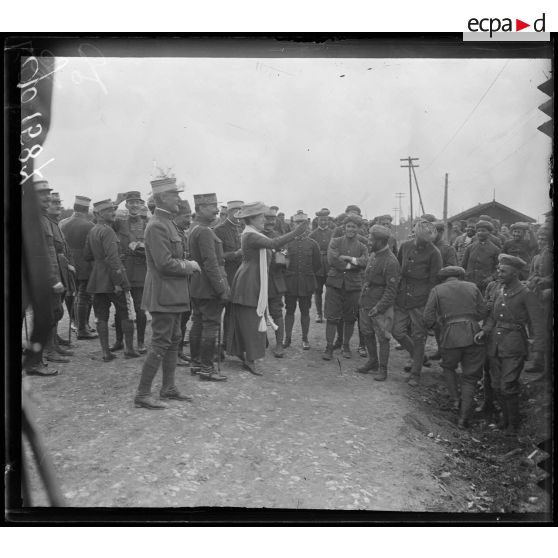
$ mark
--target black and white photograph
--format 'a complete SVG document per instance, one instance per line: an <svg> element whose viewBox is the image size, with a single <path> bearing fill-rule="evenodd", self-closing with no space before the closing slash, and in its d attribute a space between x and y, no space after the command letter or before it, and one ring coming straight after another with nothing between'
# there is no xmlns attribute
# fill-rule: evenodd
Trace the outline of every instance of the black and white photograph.
<svg viewBox="0 0 558 558"><path fill-rule="evenodd" d="M4 92L10 108L9 158L6 191L7 256L15 257L6 298L13 341L7 349L12 368L5 381L13 406L21 393L21 421L10 421L12 470L7 476L7 512L81 508L100 518L114 510L212 510L233 523L249 510L251 523L286 511L293 522L303 512L360 512L361 520L401 521L441 514L449 521L552 521L553 323L553 65L551 42L482 46L433 36L269 35L246 36L18 36L5 40L10 65Z"/></svg>

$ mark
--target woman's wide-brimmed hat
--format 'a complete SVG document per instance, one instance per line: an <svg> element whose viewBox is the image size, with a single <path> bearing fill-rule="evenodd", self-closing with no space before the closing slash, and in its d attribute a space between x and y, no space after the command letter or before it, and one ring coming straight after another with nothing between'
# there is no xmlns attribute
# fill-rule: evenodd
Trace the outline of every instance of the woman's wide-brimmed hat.
<svg viewBox="0 0 558 558"><path fill-rule="evenodd" d="M270 210L263 202L251 202L253 203L244 204L239 211L236 216L239 219L243 219L248 217L252 217L257 215L264 214Z"/></svg>

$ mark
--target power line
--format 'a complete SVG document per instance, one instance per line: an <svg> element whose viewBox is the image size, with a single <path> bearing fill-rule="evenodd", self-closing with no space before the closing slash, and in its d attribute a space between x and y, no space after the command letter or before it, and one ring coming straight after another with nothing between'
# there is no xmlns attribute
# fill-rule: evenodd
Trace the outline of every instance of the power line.
<svg viewBox="0 0 558 558"><path fill-rule="evenodd" d="M420 158L413 158L409 156L405 158L399 160L407 162L407 165L400 165L400 167L409 169L409 184L410 206L410 221L413 222L413 206L412 183L412 172L414 172L414 168L420 166L414 164L414 161L418 161Z"/></svg>
<svg viewBox="0 0 558 558"><path fill-rule="evenodd" d="M453 135L440 151L430 162L425 168L425 170L429 168L448 147L470 119L494 85L509 63L509 60L505 62L505 63L479 100L465 119Z"/></svg>

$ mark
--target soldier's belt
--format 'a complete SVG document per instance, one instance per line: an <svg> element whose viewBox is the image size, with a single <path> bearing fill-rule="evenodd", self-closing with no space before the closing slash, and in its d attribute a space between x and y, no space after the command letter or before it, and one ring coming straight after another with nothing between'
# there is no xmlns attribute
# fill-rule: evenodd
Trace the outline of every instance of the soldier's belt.
<svg viewBox="0 0 558 558"><path fill-rule="evenodd" d="M524 324L520 324L511 322L497 321L496 324L496 329L515 330L520 331L524 330Z"/></svg>

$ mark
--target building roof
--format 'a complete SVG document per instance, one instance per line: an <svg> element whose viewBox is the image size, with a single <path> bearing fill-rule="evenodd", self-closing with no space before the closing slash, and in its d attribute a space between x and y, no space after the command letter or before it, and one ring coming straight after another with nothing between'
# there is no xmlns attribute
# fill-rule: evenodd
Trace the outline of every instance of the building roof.
<svg viewBox="0 0 558 558"><path fill-rule="evenodd" d="M519 221L536 222L536 219L528 216L494 200L487 203L477 205L460 213L448 218L450 222L458 220L463 220L480 215L484 213L490 215L490 210L496 210L499 212L504 212L509 214L511 218L510 221L516 222Z"/></svg>

